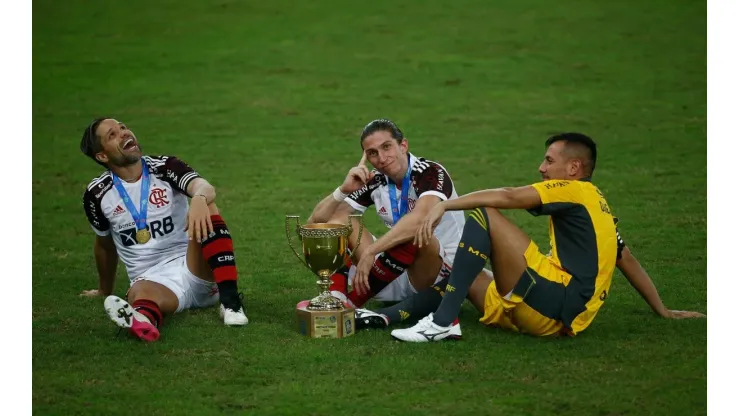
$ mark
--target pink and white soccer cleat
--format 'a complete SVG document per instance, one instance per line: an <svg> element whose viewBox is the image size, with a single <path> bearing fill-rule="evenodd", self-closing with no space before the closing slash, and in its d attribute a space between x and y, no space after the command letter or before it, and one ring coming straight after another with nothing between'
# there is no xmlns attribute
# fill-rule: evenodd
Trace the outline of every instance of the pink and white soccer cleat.
<svg viewBox="0 0 740 416"><path fill-rule="evenodd" d="M133 309L129 303L122 299L116 296L110 295L104 300L104 308L109 317L115 324L121 328L127 329L137 337L145 341L150 342L156 341L160 335L159 330L142 314Z"/></svg>

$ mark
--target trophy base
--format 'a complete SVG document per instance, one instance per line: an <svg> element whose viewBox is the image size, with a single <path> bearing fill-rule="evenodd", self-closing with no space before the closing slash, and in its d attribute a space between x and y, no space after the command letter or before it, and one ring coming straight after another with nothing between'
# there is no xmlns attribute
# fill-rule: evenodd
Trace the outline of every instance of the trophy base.
<svg viewBox="0 0 740 416"><path fill-rule="evenodd" d="M340 310L345 309L344 303L338 299L333 296L328 292L325 292L310 300L307 309L313 311L321 311Z"/></svg>
<svg viewBox="0 0 740 416"><path fill-rule="evenodd" d="M303 335L313 338L342 338L354 335L355 331L354 308L344 308L337 310L310 310L307 306L299 305L296 310L297 315L298 331Z"/></svg>

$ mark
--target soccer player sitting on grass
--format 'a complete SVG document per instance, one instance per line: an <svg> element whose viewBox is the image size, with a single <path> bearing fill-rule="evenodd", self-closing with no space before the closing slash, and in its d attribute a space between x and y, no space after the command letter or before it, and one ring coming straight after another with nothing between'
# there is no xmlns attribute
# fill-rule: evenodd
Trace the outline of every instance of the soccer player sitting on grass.
<svg viewBox="0 0 740 416"><path fill-rule="evenodd" d="M437 204L458 197L448 172L439 163L417 157L408 151L409 144L400 129L390 120L380 119L371 122L363 129L360 138L363 155L358 165L349 171L344 181L335 191L324 198L314 209L308 222L348 223L350 214L363 213L374 204L376 213L390 230L376 240L369 232L363 232L361 242L355 252L355 267L345 266L333 275L331 290L334 296L356 307L362 306L371 298L383 301L400 301L448 276L464 223L464 215L460 212L445 214L427 245L420 248L411 243L417 228L430 210ZM350 248L355 248L359 224L353 222L353 231L349 239ZM363 308L356 311L358 328L362 328ZM365 165L368 160L375 169L370 172ZM348 282L351 278L353 290L348 294Z"/></svg>
<svg viewBox="0 0 740 416"><path fill-rule="evenodd" d="M240 326L248 323L237 287L237 275L231 235L215 204L215 189L187 164L173 156L143 156L138 140L127 126L113 119L101 118L93 121L84 131L80 150L107 170L89 184L83 198L85 213L96 235L94 253L99 279L98 289L82 291L81 296L106 296L104 307L109 316L119 327L128 329L136 336L146 341L157 341L163 316L187 309L213 306L221 299L220 313L225 325ZM112 295L119 256L125 265L130 280L127 301Z"/></svg>
<svg viewBox="0 0 740 416"><path fill-rule="evenodd" d="M596 162L596 145L589 137L578 133L564 133L549 138L546 142L546 155L539 169L543 181L530 186L484 190L439 203L432 208L414 238L414 243L422 247L426 245L440 220L448 211L473 210L466 222L449 279L438 283L437 289L429 288L416 295L431 300L424 303L411 298L394 307L412 309L415 315L429 314L411 328L394 330L390 334L398 341L427 342L461 338L461 329L457 317L466 295L483 315L480 321L487 325L538 336L562 334L575 335L588 327L607 298L615 266L619 269L657 315L667 318L689 318L706 316L697 312L668 310L663 304L650 278L622 240L617 229L617 221L601 192L591 181ZM498 209L527 209L532 215L549 215L550 253L545 256L527 235L500 213ZM492 262L493 276L480 272L488 259ZM443 296L435 295L442 290Z"/></svg>

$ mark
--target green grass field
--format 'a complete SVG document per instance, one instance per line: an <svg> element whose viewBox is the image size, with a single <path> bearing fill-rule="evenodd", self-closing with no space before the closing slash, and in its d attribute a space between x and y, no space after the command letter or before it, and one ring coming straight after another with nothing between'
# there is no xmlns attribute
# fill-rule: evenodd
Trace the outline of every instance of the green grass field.
<svg viewBox="0 0 740 416"><path fill-rule="evenodd" d="M411 346L390 341L389 332L365 332L344 340L312 340L301 337L295 329L294 303L315 295L314 278L297 262L287 245L283 227L285 214L309 215L314 204L334 189L360 157L359 132L368 121L384 116L397 121L408 137L412 152L440 162L450 171L459 193L535 182L548 133L569 130L583 131L598 140L599 157L595 180L619 218L623 237L651 275L668 307L706 312L706 14L704 1L503 1L463 0L452 2L236 1L37 1L33 5L33 412L40 414L205 414L396 415L477 414L691 415L707 413L707 321L667 321L657 318L617 271L609 299L590 328L575 339L537 339L484 328L472 306L466 304L461 317L464 342ZM92 256L93 235L81 206L83 190L100 169L77 150L81 133L91 118L104 114L128 122L148 154L175 154L191 164L218 189L218 203L232 231L251 324L244 330L222 326L216 309L189 311L166 319L160 342L148 345L121 335L104 314L101 299L80 298L77 294L98 284ZM547 242L547 220L516 211L508 215L540 244ZM129 285L121 265L115 293L121 296ZM383 229L373 217L370 230Z"/></svg>

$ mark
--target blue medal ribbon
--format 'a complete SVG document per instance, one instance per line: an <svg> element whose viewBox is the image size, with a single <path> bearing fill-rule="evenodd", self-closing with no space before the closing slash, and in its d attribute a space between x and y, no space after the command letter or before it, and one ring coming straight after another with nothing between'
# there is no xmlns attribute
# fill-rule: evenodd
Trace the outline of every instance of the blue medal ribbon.
<svg viewBox="0 0 740 416"><path fill-rule="evenodd" d="M137 231L146 229L146 222L148 202L149 192L149 175L148 168L144 159L141 158L142 168L140 207L138 211L124 187L121 180L116 174L111 171L114 185L119 194L123 200L127 208L131 214L135 222Z"/></svg>
<svg viewBox="0 0 740 416"><path fill-rule="evenodd" d="M402 191L400 204L398 203L396 195L397 189L393 181L389 176L389 180L392 186L389 189L389 195L394 225L399 221L401 217L407 213L408 209L408 196L410 183L411 165L409 156L408 161L408 168L402 183Z"/></svg>

